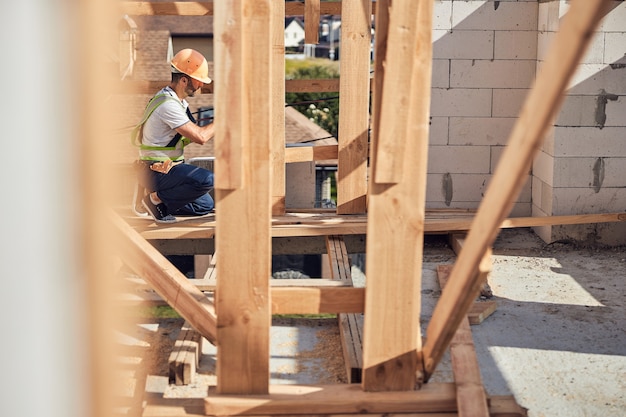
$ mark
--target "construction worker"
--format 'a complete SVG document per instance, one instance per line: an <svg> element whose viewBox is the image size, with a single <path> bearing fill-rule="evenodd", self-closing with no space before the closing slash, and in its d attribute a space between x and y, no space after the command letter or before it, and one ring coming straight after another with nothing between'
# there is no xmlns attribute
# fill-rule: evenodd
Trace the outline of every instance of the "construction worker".
<svg viewBox="0 0 626 417"><path fill-rule="evenodd" d="M133 131L132 140L139 148L139 159L138 182L148 191L141 203L157 223L171 223L176 221L175 215L199 216L207 214L213 210L214 202L209 192L213 187L213 172L196 166L184 163L183 149L186 144L193 142L203 145L213 138L215 130L213 123L200 127L196 122L190 111L186 98L194 96L204 84L210 83L207 60L198 51L191 49L183 49L177 53L171 61L171 83L156 93L145 109L143 118Z"/></svg>

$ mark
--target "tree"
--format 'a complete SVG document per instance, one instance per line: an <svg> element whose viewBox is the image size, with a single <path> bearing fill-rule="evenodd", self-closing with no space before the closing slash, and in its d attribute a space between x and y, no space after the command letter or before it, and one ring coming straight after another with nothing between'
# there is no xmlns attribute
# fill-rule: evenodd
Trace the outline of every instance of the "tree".
<svg viewBox="0 0 626 417"><path fill-rule="evenodd" d="M286 93L286 104L292 106L319 126L326 130L335 137L337 137L338 131L339 107L339 99L337 93ZM300 60L292 62L288 60L286 66L286 79L320 79L339 78L339 74L337 63L325 60Z"/></svg>

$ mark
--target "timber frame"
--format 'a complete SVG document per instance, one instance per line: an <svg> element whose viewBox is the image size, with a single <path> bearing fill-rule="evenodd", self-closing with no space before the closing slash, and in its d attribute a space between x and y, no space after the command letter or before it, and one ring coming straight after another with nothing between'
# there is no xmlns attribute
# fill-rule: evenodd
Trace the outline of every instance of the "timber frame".
<svg viewBox="0 0 626 417"><path fill-rule="evenodd" d="M507 219L540 143L562 100L562 95L590 39L590 34L607 12L608 0L574 0L521 112L500 163L478 211L467 217L440 221L429 219L425 204L432 53L431 30L433 0L399 2L362 0L285 2L274 0L238 0L209 2L122 2L126 14L214 15L215 73L214 90L217 121L228 110L229 123L216 125L216 218L192 220L169 226L141 225L112 213L112 220L119 234L122 260L186 319L187 323L218 348L216 390L203 399L171 400L161 399L148 403L143 416L348 414L475 415L525 415L511 400L485 396L466 318L489 270L489 251L500 228L547 224L564 224L626 220L624 214ZM335 312L348 321L351 313L364 312L360 384L321 386L269 385L269 334L273 312L297 310L302 313ZM312 22L322 14L342 14L342 77L338 80L285 82L283 22L285 15L304 15L308 41L315 41ZM340 91L340 126L338 146L308 149L284 147L284 92L297 89ZM349 285L318 288L272 288L269 283L273 238L322 235L336 267L333 277ZM285 162L338 158L338 206L335 213L308 214L286 213L284 202ZM427 327L424 344L419 329L423 235L430 231L468 231L454 267L438 269L443 292ZM158 242L185 238L201 245L219 235L207 253L217 252L215 295L213 300L179 273L149 241ZM345 235L367 235L367 289L352 288L344 267ZM427 383L448 347L452 351L455 384ZM377 24L374 77L370 79L370 18L374 13ZM131 92L156 90L155 83L123 83L119 87ZM368 144L370 91L372 95L372 135ZM300 307L288 304L296 296ZM243 225L248 239L240 239Z"/></svg>

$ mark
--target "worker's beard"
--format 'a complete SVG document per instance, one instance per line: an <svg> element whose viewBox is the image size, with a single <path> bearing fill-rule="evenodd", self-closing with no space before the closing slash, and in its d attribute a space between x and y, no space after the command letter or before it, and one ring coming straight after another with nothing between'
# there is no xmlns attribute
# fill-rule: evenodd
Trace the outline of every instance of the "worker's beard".
<svg viewBox="0 0 626 417"><path fill-rule="evenodd" d="M197 91L198 91L201 89L200 87L194 90L192 86L190 85L191 86L187 87L186 93L188 97L194 97Z"/></svg>

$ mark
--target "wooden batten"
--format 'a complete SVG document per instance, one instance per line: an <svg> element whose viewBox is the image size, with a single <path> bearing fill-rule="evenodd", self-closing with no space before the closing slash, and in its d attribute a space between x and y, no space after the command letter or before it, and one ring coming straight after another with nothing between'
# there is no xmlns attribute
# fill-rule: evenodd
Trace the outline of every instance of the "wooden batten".
<svg viewBox="0 0 626 417"><path fill-rule="evenodd" d="M217 323L213 303L162 255L116 214L112 214L112 224L118 230L119 241L117 246L120 258L134 271L140 276L144 278L157 293L211 343L215 343L217 332Z"/></svg>
<svg viewBox="0 0 626 417"><path fill-rule="evenodd" d="M408 106L411 100L411 89L408 82L412 76L414 67L417 63L413 55L418 35L418 22L416 18L420 1L395 3L389 10L388 22L386 35L387 49L384 59L385 73L381 81L379 103L379 115L377 115L376 158L376 168L373 175L373 179L376 183L383 184L397 183L401 181L404 174L403 168L406 144L411 138L407 133L408 120L410 113Z"/></svg>
<svg viewBox="0 0 626 417"><path fill-rule="evenodd" d="M284 29L285 2L272 2L271 14L272 50L271 58L272 62L271 76L273 84L271 102L273 116L271 120L272 126L271 158L272 174L272 196L271 201L272 215L281 215L286 213L285 198L286 176L284 166L286 162L285 157L285 79L284 62L285 58Z"/></svg>
<svg viewBox="0 0 626 417"><path fill-rule="evenodd" d="M304 10L305 38L304 40L305 44L318 44L319 40L320 7L320 0L305 0L304 6Z"/></svg>
<svg viewBox="0 0 626 417"><path fill-rule="evenodd" d="M205 399L205 411L207 415L223 416L232 415L253 415L257 416L288 415L292 416L300 414L309 415L320 415L324 414L339 415L345 414L400 413L456 412L456 390L454 384L429 384L419 391L391 392L364 392L359 385L351 384L323 385L271 385L269 395L257 396L231 396L210 394Z"/></svg>
<svg viewBox="0 0 626 417"><path fill-rule="evenodd" d="M361 313L364 311L349 311L345 309L341 309L338 318L339 329L340 333L345 366L348 383L360 383L362 379L363 360L362 353L362 343L363 339L362 332L362 315L345 313ZM352 286L353 286L350 262L343 237L335 235L331 235L326 237L326 243L332 278ZM354 290L363 290L363 299L364 297L365 288L354 288Z"/></svg>
<svg viewBox="0 0 626 417"><path fill-rule="evenodd" d="M397 121L405 124L397 130L402 136L395 140L405 141L403 175L394 177L399 181L392 186L374 181L370 182L367 236L367 283L363 354L364 366L362 387L367 391L414 390L419 384L421 339L420 330L420 297L424 225L425 219L425 194L429 123L430 93L432 51L431 34L433 0L419 1L419 7L412 10L413 15L408 18L417 21L417 40L411 37L399 38L397 44L387 43L386 57L397 54L409 54L414 57L411 73L399 72L405 89L409 90L408 116ZM382 82L376 80L375 101L375 123L381 123L382 106L393 97L386 98L385 81L390 75L386 66ZM378 136L373 136L372 178L376 178L378 167ZM388 17L389 2L378 2L377 21L381 21ZM378 62L376 71L384 63Z"/></svg>
<svg viewBox="0 0 626 417"><path fill-rule="evenodd" d="M367 209L367 168L369 117L370 53L371 27L371 0L342 0L342 30L341 65L339 117L343 122L339 124L338 141L337 204L337 214L365 213Z"/></svg>
<svg viewBox="0 0 626 417"><path fill-rule="evenodd" d="M192 16L213 15L214 11L214 1L188 2L142 2L126 1L121 3L120 7L123 12L129 15L169 15ZM324 1L319 4L319 14L342 15L342 1ZM305 4L302 1L298 2L285 2L285 16L301 16L305 14ZM376 2L372 4L373 11L375 10Z"/></svg>
<svg viewBox="0 0 626 417"><path fill-rule="evenodd" d="M272 130L272 107L268 99L272 94L272 20L276 17L270 12L272 0L239 0L215 3L215 23L216 69L216 88L216 106L239 114L234 117L232 113L216 132L216 147L222 151L217 156L223 164L222 170L216 172L216 227L220 236L216 239L216 249L218 253L216 303L218 328L217 391L224 394L267 394L269 382L269 336L271 324L269 281L271 274L271 237L270 232L271 210L271 172L270 161Z"/></svg>
<svg viewBox="0 0 626 417"><path fill-rule="evenodd" d="M543 138L562 102L565 90L591 39L591 34L610 6L610 2L599 0L573 0L569 10L562 20L561 28L557 33L544 63L511 134L504 152L467 236L465 247L460 254L451 273L450 280L436 306L427 330L427 341L424 347L424 365L427 378L434 371L459 324L464 318L480 290L480 265L485 253L495 240L501 223L507 216L525 181L526 175Z"/></svg>
<svg viewBox="0 0 626 417"><path fill-rule="evenodd" d="M479 366L472 338L469 319L466 317L460 324L450 344L450 354L455 383L457 386L457 403L460 417L488 417L489 415L486 393L482 383ZM450 265L437 265L437 275L440 286L443 290L447 282L452 266ZM491 269L488 267L482 271L486 274Z"/></svg>

